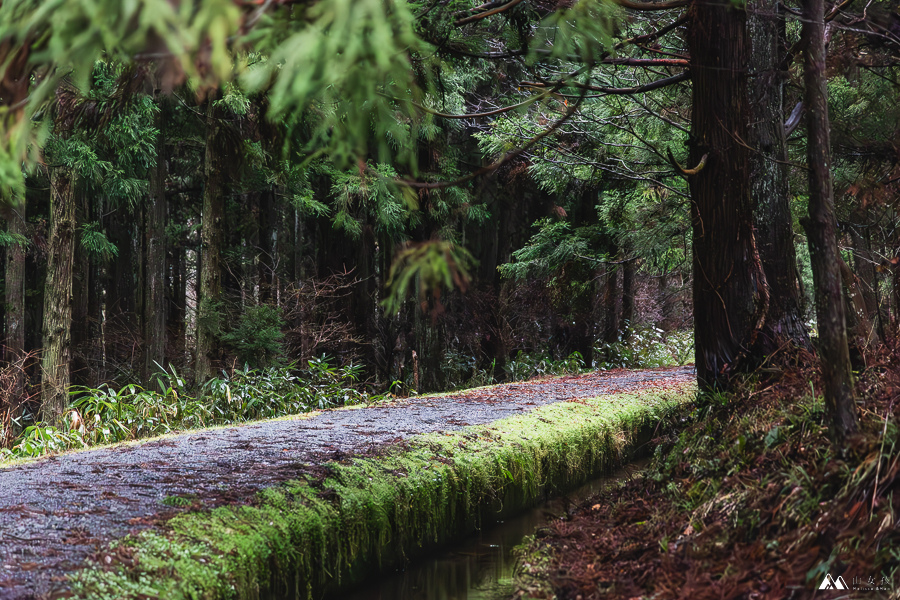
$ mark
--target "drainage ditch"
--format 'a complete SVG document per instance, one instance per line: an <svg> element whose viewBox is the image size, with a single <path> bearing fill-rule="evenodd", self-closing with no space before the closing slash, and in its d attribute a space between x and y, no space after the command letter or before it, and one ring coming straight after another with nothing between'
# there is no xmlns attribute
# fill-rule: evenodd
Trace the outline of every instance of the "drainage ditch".
<svg viewBox="0 0 900 600"><path fill-rule="evenodd" d="M365 582L359 587L330 596L328 600L468 600L507 600L515 591L513 580L515 561L514 548L522 543L526 536L533 535L549 520L563 515L572 507L580 504L616 482L627 479L647 464L648 459L641 459L630 464L613 474L593 479L570 493L549 499L514 517L485 523L480 531L465 540L427 557L414 561L401 570L383 575L377 579Z"/></svg>

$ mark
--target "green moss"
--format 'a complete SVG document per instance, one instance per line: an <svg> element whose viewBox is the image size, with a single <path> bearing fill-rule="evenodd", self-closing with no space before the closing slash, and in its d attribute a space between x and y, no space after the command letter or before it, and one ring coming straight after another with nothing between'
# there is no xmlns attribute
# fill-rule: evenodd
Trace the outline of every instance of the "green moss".
<svg viewBox="0 0 900 600"><path fill-rule="evenodd" d="M545 494L574 486L621 463L645 426L655 424L675 407L693 398L692 386L638 395L618 394L589 400L546 405L526 414L454 432L418 436L382 456L328 463L328 476L323 480L302 478L260 492L252 505L185 513L170 520L166 531L148 531L121 541L107 553L110 564L96 564L73 577L73 589L79 597L99 600L159 597L174 599L308 597L327 587L346 585L380 568L405 559L406 555L472 532L488 514L519 511Z"/></svg>
<svg viewBox="0 0 900 600"><path fill-rule="evenodd" d="M198 499L195 494L186 494L180 495L168 496L159 501L160 503L167 506L178 507L182 507L189 506Z"/></svg>

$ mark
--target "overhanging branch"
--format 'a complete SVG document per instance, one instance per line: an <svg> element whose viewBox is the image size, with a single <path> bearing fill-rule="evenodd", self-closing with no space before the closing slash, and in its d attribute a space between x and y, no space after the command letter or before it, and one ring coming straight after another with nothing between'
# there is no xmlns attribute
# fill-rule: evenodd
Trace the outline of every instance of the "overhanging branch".
<svg viewBox="0 0 900 600"><path fill-rule="evenodd" d="M501 166L523 154L532 147L556 131L570 119L577 111L586 94L587 89L583 87L581 96L574 102L569 105L564 115L549 127L536 136L530 139L526 144L514 151L508 153L495 162L468 175L451 181L437 182L419 182L403 178L398 180L402 184L418 189L442 189L461 185L480 176L494 171Z"/></svg>
<svg viewBox="0 0 900 600"><path fill-rule="evenodd" d="M687 70L676 75L658 80L645 84L628 88L618 88L602 86L595 86L583 84L567 84L573 87L577 87L584 90L595 91L610 95L625 95L642 93L654 90L681 82L690 79L690 72ZM524 81L520 84L524 87L547 88L551 85L544 82L538 82Z"/></svg>
<svg viewBox="0 0 900 600"><path fill-rule="evenodd" d="M685 14L680 17L669 25L649 34L641 35L626 39L619 42L613 47L616 49L620 49L629 44L641 44L649 41L653 41L686 23L689 19L688 15Z"/></svg>
<svg viewBox="0 0 900 600"><path fill-rule="evenodd" d="M616 4L631 10L642 11L657 11L683 7L689 4L692 0L670 0L663 2L637 2L630 0L614 0Z"/></svg>
<svg viewBox="0 0 900 600"><path fill-rule="evenodd" d="M531 97L519 103L489 111L477 113L463 114L452 114L439 112L414 102L410 102L413 106L422 111L444 119L460 119L479 118L501 114L533 103L542 100L555 92L560 86L559 85L546 91ZM379 94L394 100L399 100L393 97Z"/></svg>
<svg viewBox="0 0 900 600"><path fill-rule="evenodd" d="M485 18L509 10L524 0L511 0L511 1L497 8L473 15L456 21L454 25L459 26L464 24Z"/></svg>
<svg viewBox="0 0 900 600"><path fill-rule="evenodd" d="M667 147L667 155L673 167L682 175L686 177L692 176L697 174L707 165L708 153L705 153L701 158L697 166L691 169L686 169L679 164L675 159L670 148Z"/></svg>
<svg viewBox="0 0 900 600"><path fill-rule="evenodd" d="M690 62L686 59L674 58L670 59L656 58L651 59L633 58L609 58L600 61L601 64L648 67L660 66L671 67L675 66L682 67L687 67Z"/></svg>

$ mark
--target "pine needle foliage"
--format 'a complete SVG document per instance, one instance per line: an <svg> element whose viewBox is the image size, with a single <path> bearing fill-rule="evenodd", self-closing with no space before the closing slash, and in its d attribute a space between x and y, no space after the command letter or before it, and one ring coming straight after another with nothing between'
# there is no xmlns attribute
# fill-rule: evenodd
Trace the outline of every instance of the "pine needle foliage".
<svg viewBox="0 0 900 600"><path fill-rule="evenodd" d="M455 287L465 291L470 279L469 270L475 263L474 257L465 249L446 241L435 240L421 243L409 244L397 254L390 271L387 285L388 293L382 304L387 314L396 314L409 294L414 290L418 292L418 298L423 307L427 307L428 295L430 293L435 302L435 313L441 312L443 307L440 300L442 287L451 289Z"/></svg>
<svg viewBox="0 0 900 600"><path fill-rule="evenodd" d="M524 247L512 253L515 261L501 265L499 269L502 277L521 280L531 277L545 277L562 268L572 261L585 262L589 263L600 258L594 257L592 248L596 246L594 242L598 232L596 227L581 227L574 230L568 222L544 218L536 223L538 230Z"/></svg>
<svg viewBox="0 0 900 600"><path fill-rule="evenodd" d="M23 235L9 232L5 230L0 230L0 246L5 248L10 246L17 245L24 247L28 246L31 242Z"/></svg>

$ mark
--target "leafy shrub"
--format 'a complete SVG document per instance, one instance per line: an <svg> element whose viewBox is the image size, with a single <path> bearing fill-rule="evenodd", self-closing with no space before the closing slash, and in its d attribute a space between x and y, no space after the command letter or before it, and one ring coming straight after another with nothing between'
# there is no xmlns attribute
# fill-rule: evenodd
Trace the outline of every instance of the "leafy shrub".
<svg viewBox="0 0 900 600"><path fill-rule="evenodd" d="M248 307L244 313L238 318L237 325L230 331L222 335L223 341L233 347L237 352L241 362L257 367L262 368L275 364L278 358L283 355L284 349L282 344L284 321L281 309L275 306L265 305Z"/></svg>
<svg viewBox="0 0 900 600"><path fill-rule="evenodd" d="M70 388L70 411L61 429L39 421L25 429L10 449L3 449L0 458L36 457L48 453L98 444L113 443L215 424L228 424L300 413L312 410L372 401L380 399L355 388L363 369L358 364L335 368L324 357L308 361L306 369L298 370L293 366L256 369L245 368L209 381L201 388L199 398L189 393L186 383L173 368L168 371L161 370L155 379L160 391L146 389L131 383L117 390L107 385L94 388L75 386Z"/></svg>
<svg viewBox="0 0 900 600"><path fill-rule="evenodd" d="M247 366L230 374L223 372L221 377L210 380L203 387L202 396L214 412L218 422L230 423L269 418L363 401L363 396L345 384L354 382L359 368L335 369L324 358L309 360L309 368L298 376L291 367L271 367L263 369L251 369Z"/></svg>
<svg viewBox="0 0 900 600"><path fill-rule="evenodd" d="M585 369L585 364L582 355L577 351L570 354L567 358L560 360L554 360L545 354L527 354L521 351L514 358L507 363L507 376L510 381L521 381L536 377L577 373Z"/></svg>
<svg viewBox="0 0 900 600"><path fill-rule="evenodd" d="M368 396L352 387L362 372L361 366L351 365L339 368L331 366L327 359L323 357L308 361L308 367L297 376L293 367L271 367L259 370L251 369L247 366L230 374L223 372L222 377L213 379L205 384L202 391L202 397L212 408L217 422L229 423L270 418L367 401Z"/></svg>
<svg viewBox="0 0 900 600"><path fill-rule="evenodd" d="M211 421L212 414L202 403L186 394L179 394L177 388L168 385L162 392L150 391L132 383L116 390L105 384L96 389L73 386L69 392L75 399L70 406L81 422L79 426L86 440L93 444L110 443L168 433L173 430L202 426Z"/></svg>
<svg viewBox="0 0 900 600"><path fill-rule="evenodd" d="M626 330L621 334L618 340L612 343L601 343L594 348L599 359L595 364L600 369L624 368L652 368L669 366L684 365L693 358L693 333L689 331L675 331L666 336L661 329L649 325Z"/></svg>
<svg viewBox="0 0 900 600"><path fill-rule="evenodd" d="M495 361L491 364L490 368L479 368L477 357L455 350L449 350L445 353L443 367L448 389L465 389L484 386L494 383Z"/></svg>
<svg viewBox="0 0 900 600"><path fill-rule="evenodd" d="M18 438L9 455L17 457L35 457L50 453L78 447L83 447L87 445L77 430L67 431L43 423L39 423L26 428Z"/></svg>

